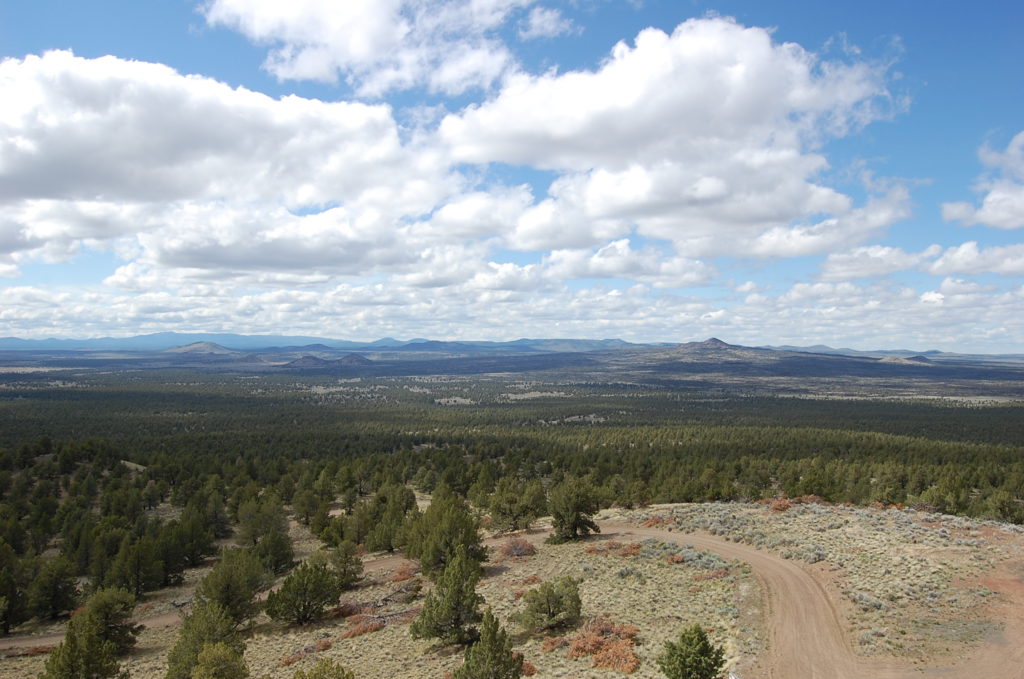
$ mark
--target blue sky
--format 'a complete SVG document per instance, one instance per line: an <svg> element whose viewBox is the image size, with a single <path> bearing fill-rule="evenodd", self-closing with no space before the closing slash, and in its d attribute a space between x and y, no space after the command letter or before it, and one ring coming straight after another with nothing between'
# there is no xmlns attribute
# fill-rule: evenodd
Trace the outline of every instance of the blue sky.
<svg viewBox="0 0 1024 679"><path fill-rule="evenodd" d="M117 336L168 330L306 334L368 340L383 336L486 340L531 337L618 337L634 341L685 341L715 336L741 344L827 344L856 347L1024 353L1024 42L1018 38L1024 10L1013 3L880 3L474 0L243 0L37 1L0 6L0 336L51 337Z"/></svg>

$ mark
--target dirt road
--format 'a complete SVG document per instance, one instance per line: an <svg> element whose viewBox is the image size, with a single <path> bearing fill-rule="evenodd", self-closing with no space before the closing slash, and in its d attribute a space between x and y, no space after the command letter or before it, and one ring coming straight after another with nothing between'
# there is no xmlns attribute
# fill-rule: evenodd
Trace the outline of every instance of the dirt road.
<svg viewBox="0 0 1024 679"><path fill-rule="evenodd" d="M599 524L604 535L614 535L622 539L651 537L659 540L683 543L748 563L767 597L769 645L768 655L761 663L770 679L905 679L927 677L942 679L975 679L987 676L997 676L1006 679L1024 679L1024 580L1007 570L998 571L987 578L983 584L1002 595L992 611L1006 623L1003 633L982 643L972 655L951 667L924 667L900 661L867 659L856 655L850 644L832 598L819 581L797 564L770 553L710 535L688 534L607 521ZM0 649L57 645L64 636L57 634L0 638ZM148 628L178 625L182 616L173 611L138 620ZM399 555L366 561L366 572L394 569L406 560ZM526 537L532 541L542 540L546 534L537 530Z"/></svg>
<svg viewBox="0 0 1024 679"><path fill-rule="evenodd" d="M763 662L771 679L906 679L932 676L943 679L976 679L989 676L1007 679L1024 679L1024 590L1024 583L1009 573L996 573L984 583L1001 594L1003 611L996 611L1007 623L1001 638L984 642L973 655L952 666L924 667L894 660L885 661L859 657L853 652L832 598L819 582L796 563L767 552L710 535L686 534L619 523L601 522L602 531L626 539L651 537L664 541L683 543L748 563L767 595L769 635L769 657Z"/></svg>

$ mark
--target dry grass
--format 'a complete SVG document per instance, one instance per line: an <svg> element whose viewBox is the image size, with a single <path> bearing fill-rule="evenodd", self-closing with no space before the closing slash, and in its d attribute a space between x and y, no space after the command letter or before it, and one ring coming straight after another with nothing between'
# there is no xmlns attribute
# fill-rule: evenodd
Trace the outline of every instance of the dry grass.
<svg viewBox="0 0 1024 679"><path fill-rule="evenodd" d="M969 584L1013 553L1022 553L1018 527L924 513L901 507L862 508L830 505L814 495L795 498L777 498L747 505L716 503L681 505L634 513L636 522L669 530L706 532L770 551L786 558L806 563L835 595L851 628L852 640L860 653L871 655L893 655L925 660L962 655L966 648L996 628L984 618L992 593L983 587ZM701 577L720 577L712 571Z"/></svg>
<svg viewBox="0 0 1024 679"><path fill-rule="evenodd" d="M654 661L665 640L674 639L682 627L696 621L713 630L711 640L724 646L731 666L741 676L759 676L747 663L765 650L759 585L745 566L685 548L686 538L681 534L677 545L646 541L621 543L598 536L582 543L540 546L531 558L506 558L478 587L504 628L513 634L516 648L540 677L616 677L627 671L638 679L661 677ZM1002 527L946 517L929 516L906 510L833 507L792 499L786 512L774 511L768 505L684 505L610 514L658 528L711 532L801 561L846 602L842 613L851 625L854 643L865 653L915 655L963 652L965 642L985 632L983 614L989 597L982 588L957 584L972 581L1010 555L1024 556L1019 536ZM255 679L291 679L297 669L308 669L321 657L333 659L354 670L360 679L437 679L462 664L462 649L437 649L431 640L412 640L407 628L421 599L414 567L410 564L376 580L370 577L333 610L329 620L306 627L286 627L260 616L247 639L246 660ZM525 606L514 594L533 585L567 575L579 579L584 616L605 612L609 623L637 631L631 636L580 641L576 646L594 648L594 653L570 658L570 647L587 628L570 631L565 637L537 638L521 635L513 617ZM180 622L174 615L170 626L143 630L137 647L123 662L134 679L162 679ZM0 661L0 677L28 679L41 672L47 649L11 652ZM188 571L185 585L148 595L149 615L175 610L170 602L187 600L208 568ZM292 536L301 538L301 553L310 553L316 542L294 523Z"/></svg>

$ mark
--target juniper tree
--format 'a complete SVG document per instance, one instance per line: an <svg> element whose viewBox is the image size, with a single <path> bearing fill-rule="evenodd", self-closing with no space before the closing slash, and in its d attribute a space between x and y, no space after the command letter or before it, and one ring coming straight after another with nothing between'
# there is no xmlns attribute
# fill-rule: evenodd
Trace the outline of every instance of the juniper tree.
<svg viewBox="0 0 1024 679"><path fill-rule="evenodd" d="M323 562L307 562L301 564L288 575L279 589L269 595L266 605L266 612L272 619L291 622L301 625L316 621L322 618L327 607L337 602L341 592L339 577Z"/></svg>
<svg viewBox="0 0 1024 679"><path fill-rule="evenodd" d="M484 599L475 590L480 576L478 563L470 558L464 545L459 545L455 551L454 557L444 569L434 589L427 596L420 614L410 627L413 638L437 638L447 644L465 644L477 638L477 631L473 625L481 620L480 605Z"/></svg>
<svg viewBox="0 0 1024 679"><path fill-rule="evenodd" d="M516 530L529 527L531 523L544 514L546 509L546 502L543 486L536 480L525 483L509 477L503 477L498 482L494 492L490 497L489 506L493 526L500 530Z"/></svg>
<svg viewBox="0 0 1024 679"><path fill-rule="evenodd" d="M683 631L676 642L666 641L663 652L657 659L658 666L669 679L718 679L724 666L724 652L722 648L712 644L701 626L696 623Z"/></svg>
<svg viewBox="0 0 1024 679"><path fill-rule="evenodd" d="M197 658L196 664L192 671L191 679L246 679L250 674L240 651L233 648L222 642L204 645Z"/></svg>
<svg viewBox="0 0 1024 679"><path fill-rule="evenodd" d="M45 563L29 588L28 593L28 606L32 614L42 619L54 619L74 608L78 599L78 588L75 582L72 564L65 557L58 557Z"/></svg>
<svg viewBox="0 0 1024 679"><path fill-rule="evenodd" d="M548 504L553 520L554 532L550 539L551 542L562 542L579 539L592 532L599 533L601 528L590 517L600 509L596 493L590 483L582 479L567 478L550 490Z"/></svg>
<svg viewBox="0 0 1024 679"><path fill-rule="evenodd" d="M82 611L76 617L83 615L94 617L98 623L101 637L105 640L113 643L118 654L123 654L135 645L137 636L144 626L132 624L130 619L135 605L135 597L127 591L120 589L102 589L95 592L87 601Z"/></svg>
<svg viewBox="0 0 1024 679"><path fill-rule="evenodd" d="M278 574L285 572L291 567L294 561L293 539L287 533L276 528L266 533L256 546L251 549L263 565L265 569L273 573Z"/></svg>
<svg viewBox="0 0 1024 679"><path fill-rule="evenodd" d="M63 641L50 655L46 660L44 671L38 679L107 679L111 677L119 677L126 678L128 674L120 672L117 659L117 645L104 637L101 619L93 615L82 614L76 616L70 621Z"/></svg>
<svg viewBox="0 0 1024 679"><path fill-rule="evenodd" d="M487 554L481 542L479 532L479 523L470 511L464 500L442 484L437 490L430 505L422 515L413 516L406 534L406 552L410 557L418 560L424 572L431 578L438 577L452 559L457 548L462 547L477 570Z"/></svg>
<svg viewBox="0 0 1024 679"><path fill-rule="evenodd" d="M200 652L206 644L223 643L241 653L244 649L244 643L237 632L235 622L227 612L215 601L199 601L185 619L177 640L167 658L168 669L164 679L190 679Z"/></svg>
<svg viewBox="0 0 1024 679"><path fill-rule="evenodd" d="M337 577L340 586L343 590L351 588L363 577L363 562L359 555L357 546L349 540L342 540L329 556L329 562Z"/></svg>
<svg viewBox="0 0 1024 679"><path fill-rule="evenodd" d="M464 664L455 670L453 679L518 679L523 673L523 655L512 652L512 645L508 635L499 625L491 610L486 609L480 629L479 640L466 649Z"/></svg>
<svg viewBox="0 0 1024 679"><path fill-rule="evenodd" d="M217 602L237 625L254 616L260 608L256 600L256 594L266 586L268 578L261 562L251 551L243 549L229 549L223 551L220 560L201 582L196 593L199 600L212 601Z"/></svg>

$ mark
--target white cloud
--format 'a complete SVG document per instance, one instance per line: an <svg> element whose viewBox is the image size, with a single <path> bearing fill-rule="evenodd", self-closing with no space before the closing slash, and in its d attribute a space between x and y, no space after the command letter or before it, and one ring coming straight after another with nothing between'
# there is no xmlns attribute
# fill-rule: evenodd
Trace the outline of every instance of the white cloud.
<svg viewBox="0 0 1024 679"><path fill-rule="evenodd" d="M211 0L203 9L207 22L237 30L255 42L272 46L264 67L279 78L333 81L340 75L362 95L379 96L391 91L423 86L437 92L455 95L473 87L488 87L515 64L514 57L497 32L518 11L532 4L534 0L347 0L335 3L329 0Z"/></svg>
<svg viewBox="0 0 1024 679"><path fill-rule="evenodd" d="M523 40L529 40L541 38L550 38L572 33L575 29L572 21L564 17L559 10L545 7L533 7L526 18L520 25L518 36Z"/></svg>
<svg viewBox="0 0 1024 679"><path fill-rule="evenodd" d="M947 248L938 259L933 262L928 269L930 273L942 275L955 273L966 274L975 274L993 273L1012 276L1024 275L1024 244L1017 244L1006 246L994 246L981 249L976 241L970 241L957 246Z"/></svg>
<svg viewBox="0 0 1024 679"><path fill-rule="evenodd" d="M559 280L589 278L622 278L650 284L658 288L677 288L703 284L711 280L716 273L714 268L700 261L677 257L665 257L653 248L638 250L632 249L628 239L619 239L596 250L553 250L542 262L545 274Z"/></svg>
<svg viewBox="0 0 1024 679"><path fill-rule="evenodd" d="M821 275L822 279L832 281L877 277L915 268L926 260L933 258L941 252L941 246L933 245L918 253L908 253L899 248L876 245L855 248L847 252L829 254L822 266Z"/></svg>
<svg viewBox="0 0 1024 679"><path fill-rule="evenodd" d="M855 242L907 215L907 194L897 186L862 208L854 208L849 197L816 181L829 164L815 149L822 138L840 135L887 114L890 98L884 68L861 61L849 63L822 62L795 44L774 44L768 31L716 18L688 20L669 35L653 28L641 32L632 47L620 42L598 70L510 76L493 99L445 117L439 132L457 160L482 164L498 162L539 167L564 173L549 188L548 197L523 214L507 243L518 249L590 247L627 235L633 227L642 235L672 241L689 256L745 252L767 256L803 254Z"/></svg>
<svg viewBox="0 0 1024 679"><path fill-rule="evenodd" d="M44 55L0 61L0 86L6 95L0 109L0 201L21 198L137 202L185 199L275 197L290 205L310 205L332 201L340 195L351 199L389 185L394 172L404 172L411 158L401 144L389 106L342 102L328 103L292 96L278 99L197 76L182 76L166 66L107 57L86 60L66 52L49 52Z"/></svg>
<svg viewBox="0 0 1024 679"><path fill-rule="evenodd" d="M966 226L983 225L1001 229L1011 229L1024 228L1024 132L1020 132L1011 141L1003 153L984 146L979 152L980 159L995 174L983 178L977 183L976 190L984 194L980 208L965 202L942 203L942 215L945 220L959 222Z"/></svg>
<svg viewBox="0 0 1024 679"><path fill-rule="evenodd" d="M84 243L116 243L119 250L141 257L133 272L154 266L223 272L311 270L358 273L416 254L393 248L402 221L428 213L465 184L436 152L413 141L403 146L389 106L342 102L328 103L292 96L276 99L200 77L182 75L165 66L113 58L83 59L64 51L0 62L0 89L9 94L0 105L0 252L16 263L29 257L59 260L73 256ZM123 271L111 280L128 284Z"/></svg>

